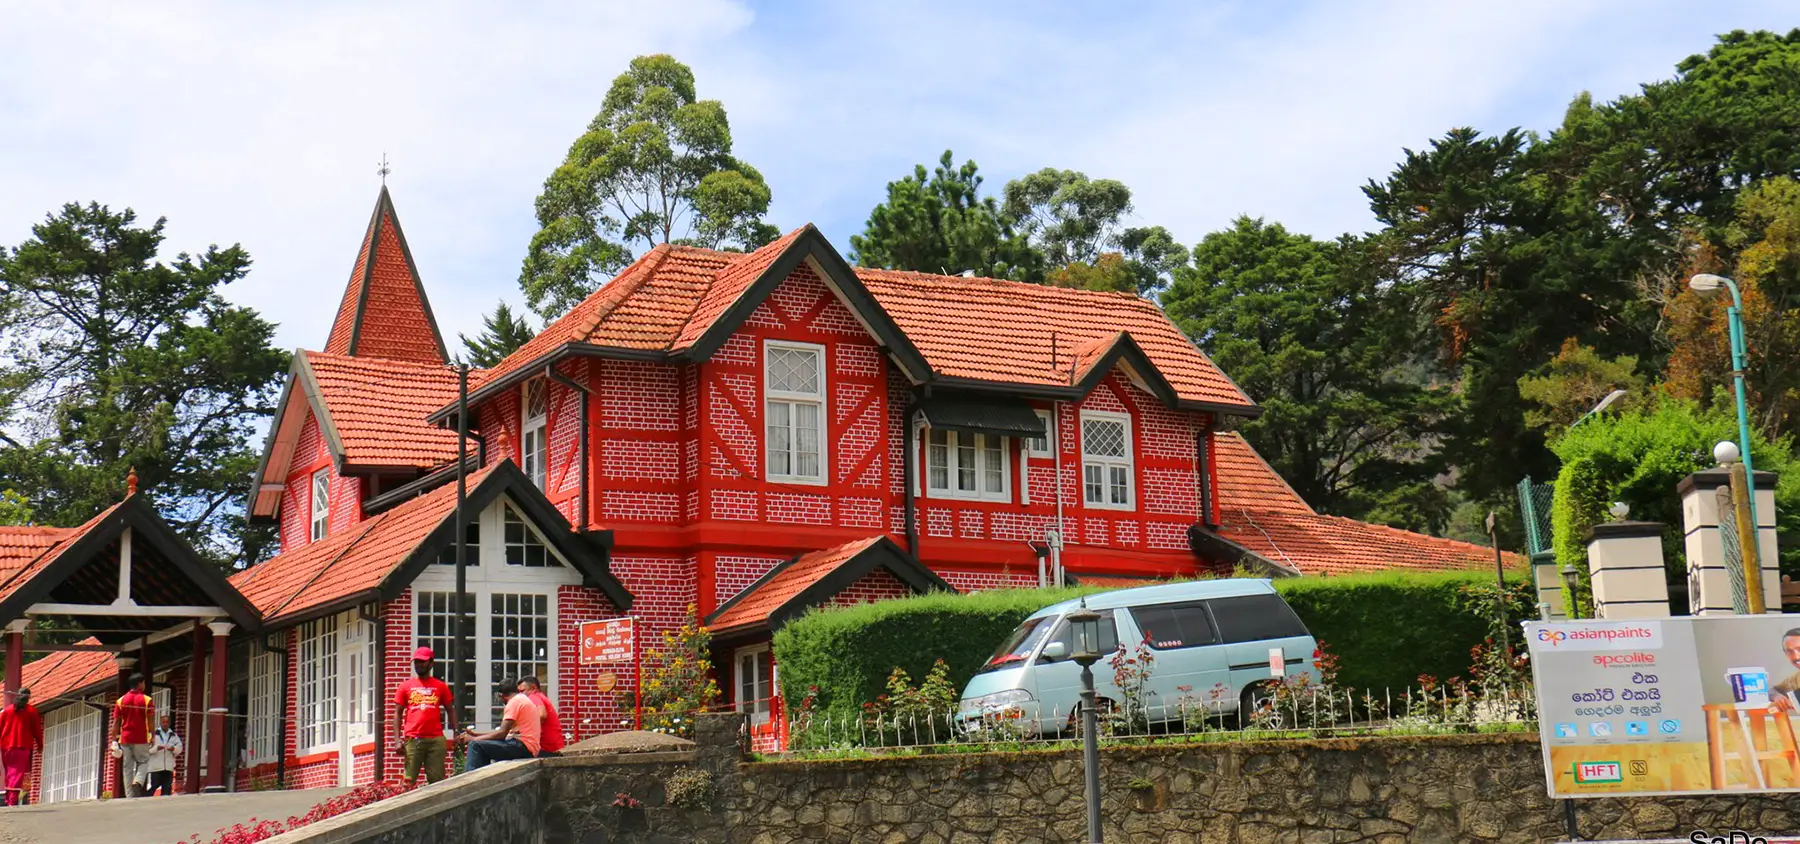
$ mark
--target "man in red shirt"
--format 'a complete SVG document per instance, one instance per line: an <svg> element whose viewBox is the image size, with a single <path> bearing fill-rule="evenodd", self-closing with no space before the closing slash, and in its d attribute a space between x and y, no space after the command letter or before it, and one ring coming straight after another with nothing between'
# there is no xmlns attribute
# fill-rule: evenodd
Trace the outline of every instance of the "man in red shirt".
<svg viewBox="0 0 1800 844"><path fill-rule="evenodd" d="M25 779L32 769L34 753L42 751L44 739L43 722L38 712L30 702L31 691L22 687L15 695L11 706L0 712L0 765L4 765L5 805L16 806L24 802Z"/></svg>
<svg viewBox="0 0 1800 844"><path fill-rule="evenodd" d="M559 756L566 743L555 708L535 676L525 676L518 681L520 691L530 696L542 715L541 748L538 757Z"/></svg>
<svg viewBox="0 0 1800 844"><path fill-rule="evenodd" d="M452 691L446 683L432 676L434 653L430 647L419 647L413 654L414 676L400 686L395 696L398 749L404 760L403 776L409 786L415 785L422 770L428 783L435 783L444 778L447 754L445 731L446 718L450 731L457 730Z"/></svg>
<svg viewBox="0 0 1800 844"><path fill-rule="evenodd" d="M155 706L145 691L145 678L140 674L132 674L127 681L128 691L116 702L113 712L113 722L116 726L115 739L121 750L127 797L139 797L144 795L151 749L151 737L156 728Z"/></svg>

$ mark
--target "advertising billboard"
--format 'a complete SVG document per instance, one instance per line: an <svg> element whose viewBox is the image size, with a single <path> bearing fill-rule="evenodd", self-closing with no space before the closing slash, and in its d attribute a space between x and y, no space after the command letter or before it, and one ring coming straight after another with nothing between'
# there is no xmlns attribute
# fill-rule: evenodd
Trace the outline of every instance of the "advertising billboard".
<svg viewBox="0 0 1800 844"><path fill-rule="evenodd" d="M1753 791L1800 791L1800 748L1796 748L1794 720L1800 709L1800 614L1669 618L1625 621L1528 622L1525 628L1537 690L1541 738L1550 796L1559 798L1636 794L1696 794Z"/></svg>

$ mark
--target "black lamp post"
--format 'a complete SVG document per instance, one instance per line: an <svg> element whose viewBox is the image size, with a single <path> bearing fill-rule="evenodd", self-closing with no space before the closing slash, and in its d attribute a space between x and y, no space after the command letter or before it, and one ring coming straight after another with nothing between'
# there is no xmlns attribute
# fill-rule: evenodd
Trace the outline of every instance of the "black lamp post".
<svg viewBox="0 0 1800 844"><path fill-rule="evenodd" d="M1096 695L1092 665L1102 657L1099 644L1101 616L1086 606L1083 598L1082 606L1067 616L1072 638L1071 658L1081 666L1081 686L1083 745L1087 808L1088 838L1090 844L1101 844L1099 769L1097 746L1097 726Z"/></svg>

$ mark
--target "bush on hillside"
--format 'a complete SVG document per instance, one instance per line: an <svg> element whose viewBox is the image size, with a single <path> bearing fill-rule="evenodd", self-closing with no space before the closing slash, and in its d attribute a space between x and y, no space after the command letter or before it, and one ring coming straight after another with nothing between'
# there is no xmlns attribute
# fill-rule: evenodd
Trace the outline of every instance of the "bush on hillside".
<svg viewBox="0 0 1800 844"><path fill-rule="evenodd" d="M816 610L784 626L773 640L786 701L812 700L812 711L836 718L858 718L863 704L877 701L887 690L887 680L897 667L914 677L927 675L937 659L946 662L949 680L959 691L1025 617L1050 604L1106 590L1093 588L999 590L964 595L936 594L849 607ZM1341 659L1339 684L1360 689L1404 688L1415 684L1422 673L1444 678L1469 674L1471 650L1489 637L1493 618L1493 573L1463 572L1425 575L1398 573L1278 580L1275 584L1318 639L1326 641ZM1533 600L1527 585L1520 579L1508 585L1510 629L1532 613Z"/></svg>

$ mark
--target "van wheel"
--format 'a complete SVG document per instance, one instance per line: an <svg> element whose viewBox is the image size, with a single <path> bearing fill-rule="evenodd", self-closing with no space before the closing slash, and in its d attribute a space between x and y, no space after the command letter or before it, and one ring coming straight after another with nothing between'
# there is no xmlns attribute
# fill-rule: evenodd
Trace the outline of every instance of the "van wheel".
<svg viewBox="0 0 1800 844"><path fill-rule="evenodd" d="M1240 729L1249 729L1260 722L1274 729L1280 729L1283 725L1282 714L1275 705L1272 685L1265 682L1252 684L1244 689L1240 699L1239 724Z"/></svg>
<svg viewBox="0 0 1800 844"><path fill-rule="evenodd" d="M1065 732L1070 736L1080 737L1082 728L1082 719L1080 707L1078 706L1071 710L1066 720ZM1114 702L1110 699L1102 697L1096 697L1096 718L1097 724L1103 724L1106 718L1114 709Z"/></svg>

